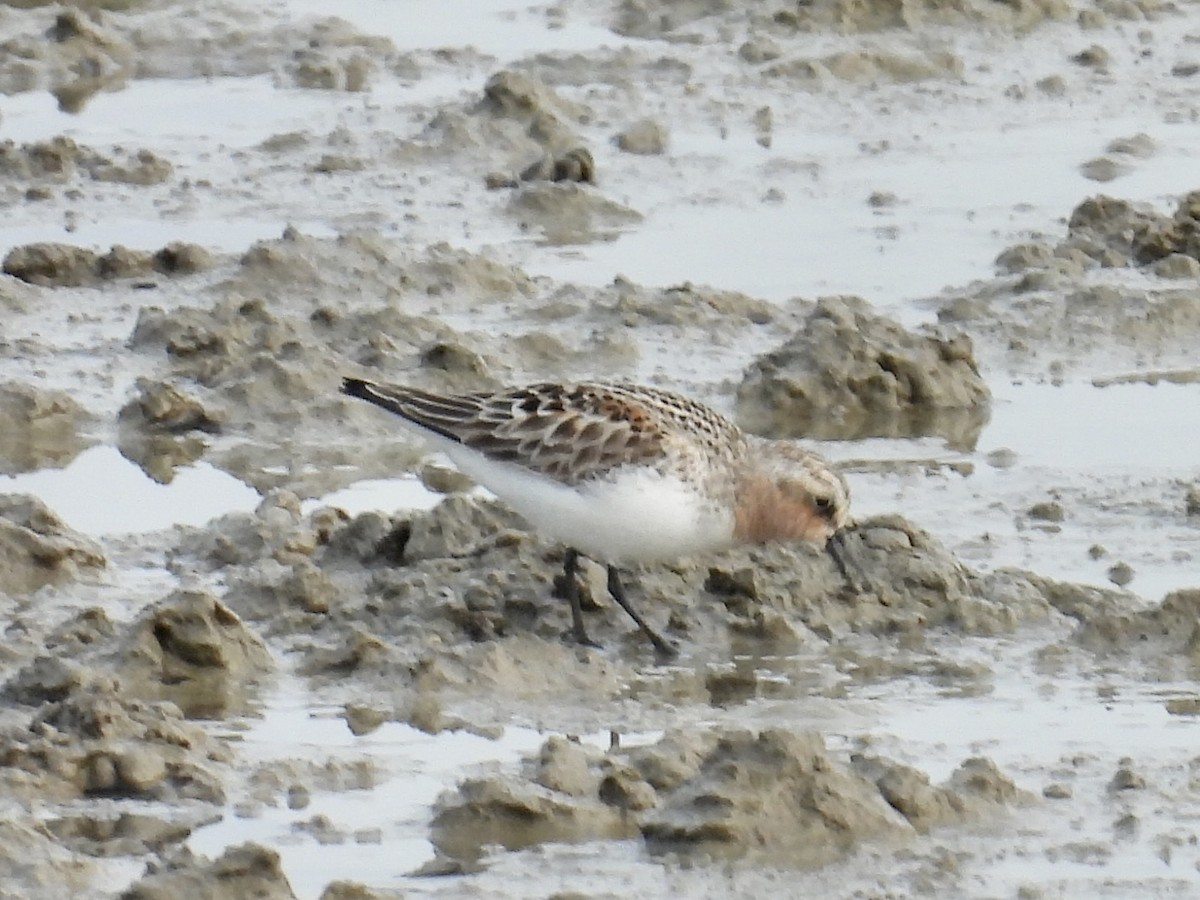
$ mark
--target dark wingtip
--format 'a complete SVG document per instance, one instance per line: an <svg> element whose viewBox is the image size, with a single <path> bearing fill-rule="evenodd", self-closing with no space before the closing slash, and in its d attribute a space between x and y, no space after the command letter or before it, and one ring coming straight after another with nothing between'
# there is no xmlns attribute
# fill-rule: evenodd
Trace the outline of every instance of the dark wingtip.
<svg viewBox="0 0 1200 900"><path fill-rule="evenodd" d="M350 377L344 377L341 387L341 392L349 396L361 399L368 399L369 393L369 383L362 379Z"/></svg>

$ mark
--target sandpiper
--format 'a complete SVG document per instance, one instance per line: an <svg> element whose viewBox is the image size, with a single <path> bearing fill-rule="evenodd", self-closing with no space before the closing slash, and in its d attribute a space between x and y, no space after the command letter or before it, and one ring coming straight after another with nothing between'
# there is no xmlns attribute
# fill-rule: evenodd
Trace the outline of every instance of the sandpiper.
<svg viewBox="0 0 1200 900"><path fill-rule="evenodd" d="M627 599L616 565L665 560L740 545L782 540L805 540L827 548L844 577L849 579L840 543L849 520L849 490L843 477L822 457L791 442L766 440L751 435L703 404L659 388L620 383L541 383L498 391L445 395L398 385L345 377L341 391L395 413L465 473L499 497L540 532L565 544L564 583L572 614L572 635L577 642L593 646L583 622L576 571L580 553L606 565L609 592L660 652L672 656L676 648L649 625Z"/></svg>

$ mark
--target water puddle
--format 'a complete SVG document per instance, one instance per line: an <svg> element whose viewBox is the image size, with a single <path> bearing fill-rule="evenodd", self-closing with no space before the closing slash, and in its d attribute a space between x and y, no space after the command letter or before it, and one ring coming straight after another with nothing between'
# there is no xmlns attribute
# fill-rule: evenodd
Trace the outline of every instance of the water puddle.
<svg viewBox="0 0 1200 900"><path fill-rule="evenodd" d="M195 141L197 150L251 146L276 133L289 130L325 132L337 126L340 112L349 101L344 93L281 88L268 76L180 80L176 79L136 79L119 91L98 93L77 114L60 111L53 96L42 92L19 93L5 100L4 136L19 143L45 140L60 134L90 145L144 146L172 139Z"/></svg>
<svg viewBox="0 0 1200 900"><path fill-rule="evenodd" d="M446 496L430 490L415 476L406 476L393 479L376 479L359 481L318 498L304 501L301 506L302 513L306 515L322 507L332 507L340 509L353 516L370 511L427 510L437 505Z"/></svg>
<svg viewBox="0 0 1200 900"><path fill-rule="evenodd" d="M1200 384L1120 384L1103 387L1069 382L1058 386L1046 384L995 385L992 417L984 431L978 450L981 455L1003 447L1015 451L1021 466L1086 471L1121 469L1143 478L1153 475L1195 475L1200 458L1196 451L1196 439L1200 437Z"/></svg>
<svg viewBox="0 0 1200 900"><path fill-rule="evenodd" d="M628 199L647 219L613 241L531 254L525 265L530 272L573 282L603 286L619 273L642 285L707 284L772 300L846 293L859 295L911 325L929 318L905 301L937 294L948 286L993 277L995 256L1025 233L1061 233L1060 217L1095 190L1076 168L1115 134L1144 130L1146 122L1132 118L1125 121L1035 122L1007 129L992 120L942 135L939 131L891 141L886 153L875 156L863 152L860 131L849 125L834 126L840 137L777 128L769 151L756 146L748 129L718 142L710 131L672 134L673 153L688 152L711 158L714 178L741 187L742 203L705 202L674 181L667 169L648 180L640 173ZM1178 192L1178 166L1195 164L1195 160L1179 159L1173 164L1147 166L1123 178L1119 196L1146 201ZM1200 146L1200 125L1160 127L1165 147ZM894 205L875 207L867 199L880 193L898 198ZM808 170L800 163L819 158L819 169ZM619 198L624 185L605 183ZM786 161L796 162L794 173L781 168Z"/></svg>
<svg viewBox="0 0 1200 900"><path fill-rule="evenodd" d="M176 469L175 478L168 485L156 482L111 446L98 446L85 450L63 469L43 469L14 476L0 476L0 492L30 494L42 500L70 527L93 537L156 531L178 525L200 526L225 513L254 510L262 499L257 491L230 475L202 461Z"/></svg>

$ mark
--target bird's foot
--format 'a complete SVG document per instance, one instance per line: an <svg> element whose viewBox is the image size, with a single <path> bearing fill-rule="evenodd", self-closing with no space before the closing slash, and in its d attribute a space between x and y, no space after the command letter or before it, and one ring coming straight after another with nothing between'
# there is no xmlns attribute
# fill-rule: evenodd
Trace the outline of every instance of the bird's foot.
<svg viewBox="0 0 1200 900"><path fill-rule="evenodd" d="M563 641L592 649L603 650L603 645L590 638L584 629L572 627L563 633Z"/></svg>
<svg viewBox="0 0 1200 900"><path fill-rule="evenodd" d="M678 656L680 651L678 645L663 638L655 632L647 631L646 634L653 645L657 656L667 659L672 659Z"/></svg>

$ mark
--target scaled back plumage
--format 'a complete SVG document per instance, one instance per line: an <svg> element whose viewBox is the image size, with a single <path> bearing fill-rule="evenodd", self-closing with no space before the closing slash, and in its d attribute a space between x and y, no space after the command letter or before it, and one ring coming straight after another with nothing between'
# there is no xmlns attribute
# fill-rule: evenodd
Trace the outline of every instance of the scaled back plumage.
<svg viewBox="0 0 1200 900"><path fill-rule="evenodd" d="M708 408L673 392L624 384L585 383L569 384L542 383L514 389L454 395L441 395L407 387L346 379L345 393L371 401L440 436L477 451L494 460L513 463L570 485L628 465L658 466L682 442L702 441L706 452L713 453L731 445L741 447L746 439L737 427Z"/></svg>

